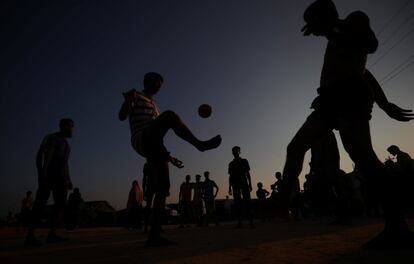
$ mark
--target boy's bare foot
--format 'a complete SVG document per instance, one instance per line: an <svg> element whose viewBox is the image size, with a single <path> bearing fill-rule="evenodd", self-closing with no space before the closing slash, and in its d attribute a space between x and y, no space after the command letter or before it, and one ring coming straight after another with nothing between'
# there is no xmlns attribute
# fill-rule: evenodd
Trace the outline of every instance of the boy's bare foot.
<svg viewBox="0 0 414 264"><path fill-rule="evenodd" d="M220 135L218 135L206 141L201 141L198 147L196 148L200 151L205 151L216 148L221 144L222 139Z"/></svg>

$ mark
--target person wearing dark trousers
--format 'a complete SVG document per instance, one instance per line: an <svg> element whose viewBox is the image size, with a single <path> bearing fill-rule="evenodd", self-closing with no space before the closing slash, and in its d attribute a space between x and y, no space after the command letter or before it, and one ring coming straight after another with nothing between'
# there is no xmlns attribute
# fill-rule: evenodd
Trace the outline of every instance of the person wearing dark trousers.
<svg viewBox="0 0 414 264"><path fill-rule="evenodd" d="M55 133L47 135L42 142L36 157L36 163L38 174L38 187L33 207L32 215L25 243L27 245L39 245L40 243L35 236L35 229L51 193L53 195L54 203L52 213L49 219L49 233L46 242L51 243L65 241L66 239L56 234L57 223L65 208L68 190L72 189L72 183L69 174L69 166L68 162L70 149L67 139L72 137L74 125L74 121L66 118L60 121L59 126L60 130Z"/></svg>
<svg viewBox="0 0 414 264"><path fill-rule="evenodd" d="M250 168L248 160L240 157L241 150L239 146L234 146L232 149L232 153L234 158L229 164L228 168L229 180L229 195L233 195L235 208L236 208L238 221L236 228L242 228L243 226L242 219L243 221L244 216L248 218L250 227L254 229L253 216L251 209L251 196L252 186L250 172Z"/></svg>
<svg viewBox="0 0 414 264"><path fill-rule="evenodd" d="M413 114L411 110L403 109L388 101L381 87L373 76L366 68L366 62L369 54L374 53L378 46L378 41L370 26L369 16L360 11L351 12L345 19L340 19L334 3L330 0L317 0L308 7L304 14L304 18L307 23L303 29L304 35L313 35L323 37L328 40L318 91L318 95L312 104L313 111L288 145L286 160L283 173L283 199L287 210L291 197L293 186L302 169L305 154L310 148L330 131L334 129L338 130L345 150L367 180L377 196L381 201L385 217L385 226L382 232L364 245L364 249L384 249L414 247L414 237L405 220L397 197L388 192L389 187L389 176L383 164L374 152L371 139L369 123L374 102L388 115L395 120L406 122L413 119Z"/></svg>
<svg viewBox="0 0 414 264"><path fill-rule="evenodd" d="M146 159L148 169L147 192L153 194L153 210L150 230L147 242L147 246L162 246L174 244L173 242L161 236L161 226L165 208L166 198L169 194L170 183L169 174L169 162L180 168L183 167L182 162L172 157L164 145L164 138L169 130L173 130L176 135L193 146L200 151L205 151L216 148L221 144L221 136L217 135L209 140L203 141L198 139L175 112L168 110L161 113L153 98L159 91L164 81L163 77L158 73L150 72L145 74L143 82L144 88L141 92L133 89L123 94L124 99L119 112L119 119L122 121L129 119L132 146L137 153Z"/></svg>

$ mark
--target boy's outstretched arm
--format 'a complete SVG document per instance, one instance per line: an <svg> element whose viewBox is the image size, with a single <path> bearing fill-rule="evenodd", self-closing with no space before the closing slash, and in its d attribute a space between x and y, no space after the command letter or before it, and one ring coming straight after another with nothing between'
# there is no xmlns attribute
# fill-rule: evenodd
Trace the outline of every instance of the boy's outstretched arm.
<svg viewBox="0 0 414 264"><path fill-rule="evenodd" d="M394 119L399 121L406 122L414 119L414 115L411 109L403 109L392 103L388 101L384 92L380 85L376 79L369 70L365 70L365 77L368 83L371 87L373 91L374 95L374 100L383 111L389 116Z"/></svg>

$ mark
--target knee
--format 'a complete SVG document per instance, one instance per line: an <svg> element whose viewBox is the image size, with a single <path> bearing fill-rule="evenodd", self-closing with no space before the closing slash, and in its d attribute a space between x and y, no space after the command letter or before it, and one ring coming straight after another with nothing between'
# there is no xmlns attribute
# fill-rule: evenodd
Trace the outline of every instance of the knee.
<svg viewBox="0 0 414 264"><path fill-rule="evenodd" d="M297 142L293 140L288 144L286 152L287 156L287 157L304 156L306 152L306 150L300 146Z"/></svg>
<svg viewBox="0 0 414 264"><path fill-rule="evenodd" d="M351 159L355 162L356 166L363 170L381 170L384 168L384 164L380 161L373 150L372 151L358 152L352 152L352 154L350 154Z"/></svg>
<svg viewBox="0 0 414 264"><path fill-rule="evenodd" d="M167 110L165 111L161 114L163 118L165 118L167 120L172 122L180 120L179 119L179 117L175 112L170 110Z"/></svg>

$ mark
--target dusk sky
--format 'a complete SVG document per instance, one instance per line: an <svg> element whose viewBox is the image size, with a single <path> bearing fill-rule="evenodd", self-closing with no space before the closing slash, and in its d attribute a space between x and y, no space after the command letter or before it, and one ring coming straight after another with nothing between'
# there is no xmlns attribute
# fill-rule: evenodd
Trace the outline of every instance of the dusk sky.
<svg viewBox="0 0 414 264"><path fill-rule="evenodd" d="M57 131L59 119L70 116L75 122L74 137L68 141L72 148L70 160L71 175L74 186L79 188L85 200L107 200L117 209L124 209L132 180L141 179L144 160L131 148L128 122L119 122L118 111L123 100L122 93L132 88L142 89L142 78L147 71L161 72L166 82L155 99L162 110L175 110L200 138L207 139L217 134L222 134L223 142L218 149L202 153L169 132L164 143L172 154L184 162L185 167L180 169L170 166L171 194L167 202L177 202L178 189L186 174L201 174L207 170L220 187L219 198L224 198L228 189L227 166L232 159L231 148L235 145L241 146L241 156L249 160L254 188L260 180L268 191L274 180L274 173L283 169L286 146L311 111L309 107L316 94L327 40L323 38L305 37L299 32L304 24L302 15L310 0L196 0L133 1L124 1L46 1L6 1L0 4L1 23L0 64L0 113L2 127L0 131L0 218L10 211L17 212L27 189L35 192L37 185L35 157L40 143L46 134ZM369 57L368 67L381 83L387 75L394 78L384 83L383 88L389 100L404 108L414 109L414 0L336 0L336 5L341 18L356 10L362 10L371 17L371 25L380 42L378 51ZM403 123L392 120L375 105L371 125L373 146L381 161L388 157L387 147L393 143L414 157L414 122ZM197 107L204 102L210 104L214 110L211 118L203 119L197 115ZM352 171L352 163L341 149L341 167L347 172ZM306 160L302 176L310 170Z"/></svg>

